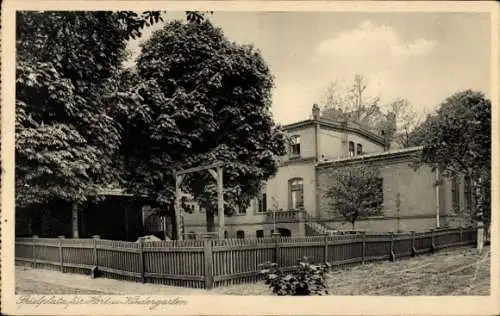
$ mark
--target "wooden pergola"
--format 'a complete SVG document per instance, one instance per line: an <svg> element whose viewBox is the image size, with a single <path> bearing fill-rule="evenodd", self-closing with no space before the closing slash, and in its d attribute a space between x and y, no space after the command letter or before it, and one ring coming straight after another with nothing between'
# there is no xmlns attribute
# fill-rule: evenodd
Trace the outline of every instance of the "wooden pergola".
<svg viewBox="0 0 500 316"><path fill-rule="evenodd" d="M219 221L218 232L219 239L224 239L224 208L223 185L223 170L224 162L218 162L208 165L195 167L177 171L176 169L174 173L176 181L175 186L175 202L174 209L177 229L176 230L177 240L182 240L183 236L182 232L181 213L181 195L182 193L180 188L186 174L206 170L210 173L217 183L217 200Z"/></svg>

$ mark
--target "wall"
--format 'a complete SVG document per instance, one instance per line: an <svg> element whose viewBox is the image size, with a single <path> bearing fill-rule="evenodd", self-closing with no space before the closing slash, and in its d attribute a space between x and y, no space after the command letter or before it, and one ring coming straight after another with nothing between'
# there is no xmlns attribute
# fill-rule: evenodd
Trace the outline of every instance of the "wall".
<svg viewBox="0 0 500 316"><path fill-rule="evenodd" d="M289 136L300 135L300 158L308 158L315 157L315 129L313 125L309 125L311 126L297 127L292 129L286 130L287 135ZM290 160L288 153L284 156L280 157L281 162L284 163Z"/></svg>
<svg viewBox="0 0 500 316"><path fill-rule="evenodd" d="M342 148L342 132L340 131L328 128L322 127L319 133L319 143L320 147L319 151L320 155L320 159L325 158L331 160L347 157L348 153L348 142L352 140L355 144L355 150L358 143L363 146L363 152L368 153L384 152L384 146L375 142L374 142L367 138L358 135L353 133L348 133L347 138L347 143L345 148Z"/></svg>
<svg viewBox="0 0 500 316"><path fill-rule="evenodd" d="M319 153L320 159L326 158L329 159L334 159L344 157L347 155L347 146L344 154L342 146L342 133L339 131L328 129L321 128L319 134Z"/></svg>
<svg viewBox="0 0 500 316"><path fill-rule="evenodd" d="M315 149L315 142L314 138L315 130L313 125L307 125L287 129L288 136L300 135L301 156L297 158L289 159L288 153L280 158L281 165L275 177L267 181L266 187L267 201L267 209L270 210L275 206L279 209L281 208L285 210L289 208L288 201L289 197L288 190L288 180L297 177L303 178L304 182L304 207L309 212L315 212L316 206L314 169ZM225 218L225 224L229 225L248 224L260 224L264 222L266 215L259 212L254 200L251 205L246 209L246 214L236 214L233 216ZM200 212L199 208L195 205L195 211L191 214L185 214L184 223L187 226L198 226L205 225L206 221L206 216L204 212ZM218 218L216 215L215 220L216 227L218 222Z"/></svg>
<svg viewBox="0 0 500 316"><path fill-rule="evenodd" d="M371 164L380 167L380 174L384 181L383 188L384 200L383 211L383 215L387 217L394 217L398 216L396 208L396 196L399 191L401 202L399 216L425 216L434 218L436 206L436 199L434 187L434 175L429 167L423 166L416 171L409 166L410 161L406 160L402 160L394 161L389 157L381 161L372 162ZM324 217L332 216L332 212L331 199L325 196L327 188L331 185L333 180L330 175L334 167L328 168L318 168L318 175L320 187L320 214Z"/></svg>
<svg viewBox="0 0 500 316"><path fill-rule="evenodd" d="M440 186L440 195L441 193L440 202L440 213L446 215L451 216L441 221L441 225L454 227L458 225L462 226L466 226L471 224L471 216L472 212L467 206L465 201L464 176L459 176L459 203L457 211L453 209L452 192L452 179L445 177L442 178L442 182Z"/></svg>
<svg viewBox="0 0 500 316"><path fill-rule="evenodd" d="M272 209L275 205L279 209L287 210L289 207L289 185L288 180L298 177L303 179L304 189L304 207L307 212L314 214L316 209L315 169L315 164L313 160L312 162L299 162L292 164L281 166L278 171L275 177L271 179L267 182L267 201L268 209Z"/></svg>
<svg viewBox="0 0 500 316"><path fill-rule="evenodd" d="M355 222L355 229L365 230L371 232L396 232L398 228L398 223L397 219L391 218L383 218L377 219L364 219ZM399 222L399 229L402 231L407 232L411 231L420 232L428 231L436 228L436 221L434 216L428 216L430 217L402 218ZM352 228L351 223L344 224L340 221L325 221L323 224L333 229L348 230Z"/></svg>
<svg viewBox="0 0 500 316"><path fill-rule="evenodd" d="M263 222L259 223L242 223L236 224L232 223L228 223L225 225L225 229L228 233L228 238L236 238L237 234L237 231L241 230L245 232L244 233L245 238L256 238L256 230L264 230L264 238L272 237L272 231L274 227L272 223ZM277 230L281 228L287 229L291 231L292 236L305 236L305 228L303 223L295 222L297 223L277 223L276 228ZM206 233L206 226L201 223L199 224L186 226L185 231L187 233L193 232L196 233Z"/></svg>
<svg viewBox="0 0 500 316"><path fill-rule="evenodd" d="M374 153L383 152L384 150L384 146L380 144L374 142L366 138L353 133L349 133L347 139L348 137L347 141L353 141L355 144L355 150L358 143L362 145L363 147L363 152L368 154L370 153ZM348 149L348 144L347 147Z"/></svg>
<svg viewBox="0 0 500 316"><path fill-rule="evenodd" d="M288 180L298 177L303 178L304 184L304 208L310 213L315 215L316 207L315 172L315 166L314 161L297 161L291 162L280 167L276 175L266 183L267 209L270 210L274 207L278 209L288 210L289 196L288 189L289 191ZM257 212L257 207L255 200L246 211L246 214L236 214L230 217L225 216L225 225L229 227L237 225L243 229L247 225L253 225L251 235L254 236L256 230L266 222L266 214ZM186 233L191 229L195 232L206 232L206 213L200 212L199 208L195 208L195 211L191 214L185 214L184 223L186 227ZM218 220L218 216L216 216L214 221L217 227ZM230 231L230 233L234 230L234 236L239 228ZM293 228L299 233L298 228Z"/></svg>

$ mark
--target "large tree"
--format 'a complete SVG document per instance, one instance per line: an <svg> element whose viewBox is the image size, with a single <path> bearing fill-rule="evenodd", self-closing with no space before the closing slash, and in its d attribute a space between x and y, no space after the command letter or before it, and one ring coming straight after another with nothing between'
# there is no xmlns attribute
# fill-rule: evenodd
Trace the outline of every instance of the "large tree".
<svg viewBox="0 0 500 316"><path fill-rule="evenodd" d="M476 212L486 221L490 221L491 151L491 103L482 92L466 90L455 93L441 103L436 113L428 116L426 120L414 130L411 136L414 143L423 146L421 161L426 164L439 168L445 176L465 175L471 179L475 200Z"/></svg>
<svg viewBox="0 0 500 316"><path fill-rule="evenodd" d="M382 210L383 204L383 194L379 168L366 164L358 164L340 167L331 171L328 176L329 178L328 185L325 189L325 195L329 200L332 207L333 215L341 216L355 227L355 223L359 217L364 217L372 215L379 215Z"/></svg>
<svg viewBox="0 0 500 316"><path fill-rule="evenodd" d="M108 113L113 104L106 102L104 98L108 91L109 79L115 75L126 57L126 44L128 39L140 36L142 28L160 20L160 13L152 11L141 13L127 11L113 12L48 11L44 12L25 11L17 13L16 20L16 168L16 205L22 207L41 205L51 200L81 201L96 193L100 186L117 181L121 176L114 166L114 158L120 144L120 126Z"/></svg>
<svg viewBox="0 0 500 316"><path fill-rule="evenodd" d="M136 194L147 194L164 204L163 210L172 212L174 197L173 170L203 165L219 161L225 162L224 175L224 187L225 213L231 215L239 208L246 208L250 202L260 191L262 183L276 173L278 165L277 157L285 153L285 138L280 128L274 122L270 113L272 78L268 67L259 52L251 46L238 45L229 41L220 29L207 20L184 22L176 21L168 23L164 28L153 33L150 39L142 44L142 51L137 61L137 73L127 73L122 80L133 83L130 96L136 95L133 111L126 116L128 126L124 131L124 142L122 150L127 153L126 162L128 190ZM206 211L208 231L214 231L214 216L217 212L216 185L209 173L204 171L186 177L183 190L191 195Z"/></svg>
<svg viewBox="0 0 500 316"><path fill-rule="evenodd" d="M370 96L365 92L368 86L363 76L357 73L354 77L352 84L347 85L337 81L329 83L326 87L320 99L320 103L322 106L322 117L335 120L346 120L357 123L370 130L378 134L383 134L389 144L394 141L399 147L409 147L408 136L409 133L415 125L417 116L410 103L404 98L400 98L393 100L387 104L382 104L379 97Z"/></svg>

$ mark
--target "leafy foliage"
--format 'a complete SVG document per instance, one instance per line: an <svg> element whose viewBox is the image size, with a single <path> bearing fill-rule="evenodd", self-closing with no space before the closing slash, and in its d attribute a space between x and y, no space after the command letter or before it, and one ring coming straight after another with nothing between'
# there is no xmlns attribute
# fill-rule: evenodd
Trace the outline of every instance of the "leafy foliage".
<svg viewBox="0 0 500 316"><path fill-rule="evenodd" d="M332 82L327 86L321 99L322 108L322 117L333 120L345 120L357 123L363 127L373 132L384 136L389 144L394 140L398 146L405 147L410 147L405 136L411 131L415 124L417 117L410 104L405 98L396 99L388 104L382 104L379 97L366 96L365 92L367 85L362 75L356 74L352 85L345 86L339 82Z"/></svg>
<svg viewBox="0 0 500 316"><path fill-rule="evenodd" d="M325 194L329 199L335 213L342 216L354 226L358 217L362 216L379 215L383 206L383 194L379 169L373 166L360 164L358 165L351 165L332 170L329 174L329 179Z"/></svg>
<svg viewBox="0 0 500 316"><path fill-rule="evenodd" d="M45 203L51 199L60 199L68 201L82 201L97 191L100 186L119 181L121 172L115 166L115 156L120 144L120 126L109 113L114 104L106 102L109 81L119 69L126 56L126 39L139 35L143 26L160 21L159 12L146 12L142 14L131 12L81 12L75 11L69 12L51 11L45 12L23 11L17 13L16 72L16 205L22 207Z"/></svg>
<svg viewBox="0 0 500 316"><path fill-rule="evenodd" d="M128 190L136 194L145 194L164 204L167 211L172 209L174 198L174 182L173 171L220 161L227 163L224 169L224 187L225 213L231 215L239 207L247 207L251 199L259 193L262 182L275 174L278 165L275 157L285 154L285 138L279 126L275 125L270 112L272 78L268 68L260 53L250 46L241 46L227 40L222 31L207 21L184 22L174 21L154 33L149 40L142 44L142 52L138 59L138 73L124 73L121 79L121 86L128 87L128 92L120 94L130 101L120 103L125 112L121 115L124 141L121 148L126 165ZM207 212L207 220L213 219L216 209L216 182L206 170L185 177L183 190L191 195Z"/></svg>
<svg viewBox="0 0 500 316"><path fill-rule="evenodd" d="M276 263L267 262L259 266L263 268L259 273L265 277L265 282L269 287L273 293L279 296L289 296L328 295L327 284L325 280L325 275L331 268L331 264L328 263L315 265L310 263L308 257L298 260L298 265L292 273L286 273L280 269Z"/></svg>
<svg viewBox="0 0 500 316"><path fill-rule="evenodd" d="M423 147L421 162L439 168L447 177L462 174L470 176L473 181L474 190L476 194L477 212L484 215L486 220L489 220L490 212L491 160L491 103L481 92L466 90L453 94L444 101L434 115L429 115L421 125L417 127L412 135L413 141Z"/></svg>

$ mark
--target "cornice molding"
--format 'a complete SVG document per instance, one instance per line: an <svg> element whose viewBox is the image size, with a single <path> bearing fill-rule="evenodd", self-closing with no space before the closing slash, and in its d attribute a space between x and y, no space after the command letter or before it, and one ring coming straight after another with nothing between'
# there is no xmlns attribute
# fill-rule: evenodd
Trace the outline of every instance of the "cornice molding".
<svg viewBox="0 0 500 316"><path fill-rule="evenodd" d="M319 123L320 129L322 128L332 130L343 132L344 131L350 132L369 139L381 145L385 144L384 138L368 130L358 126L353 123L346 123L327 120L323 119L315 120L309 120L311 119L288 124L283 126L283 130L288 132L292 132L302 128L309 127L313 128L316 123Z"/></svg>
<svg viewBox="0 0 500 316"><path fill-rule="evenodd" d="M383 162L387 164L398 163L396 162L412 161L416 160L421 152L422 147L414 147L405 149L371 154L364 155L347 158L339 159L331 161L325 162L319 162L316 166L317 169L326 169L334 167L338 167L350 165L366 163Z"/></svg>
<svg viewBox="0 0 500 316"><path fill-rule="evenodd" d="M285 161L280 163L279 167L304 163L307 163L316 162L316 158L312 156L312 157L297 158L291 159Z"/></svg>

